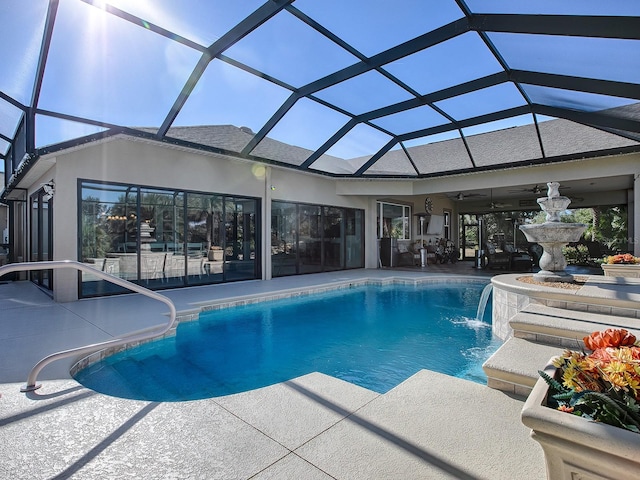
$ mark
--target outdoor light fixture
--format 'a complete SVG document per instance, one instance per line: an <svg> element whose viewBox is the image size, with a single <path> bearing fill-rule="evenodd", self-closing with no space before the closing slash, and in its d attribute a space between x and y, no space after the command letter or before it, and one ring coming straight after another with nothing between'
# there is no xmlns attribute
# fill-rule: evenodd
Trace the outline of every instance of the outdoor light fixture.
<svg viewBox="0 0 640 480"><path fill-rule="evenodd" d="M43 201L48 201L53 198L55 191L55 184L53 180L50 181L50 182L42 184L41 185L45 193L46 194L42 196Z"/></svg>

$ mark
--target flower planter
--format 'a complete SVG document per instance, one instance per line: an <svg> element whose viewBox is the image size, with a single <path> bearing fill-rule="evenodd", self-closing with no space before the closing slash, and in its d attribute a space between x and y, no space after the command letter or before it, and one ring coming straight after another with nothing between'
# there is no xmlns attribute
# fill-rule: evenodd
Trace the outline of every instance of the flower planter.
<svg viewBox="0 0 640 480"><path fill-rule="evenodd" d="M208 255L208 260L211 261L222 261L223 259L223 253L224 253L222 249L218 250L209 250Z"/></svg>
<svg viewBox="0 0 640 480"><path fill-rule="evenodd" d="M640 264L601 264L605 276L624 277L640 278Z"/></svg>
<svg viewBox="0 0 640 480"><path fill-rule="evenodd" d="M547 407L546 402L549 385L540 377L535 385L522 410L522 423L532 429L531 435L542 447L545 457L548 480L600 480L609 479L614 480L640 478L640 434L635 433L606 424L593 422L584 418ZM553 377L557 371L550 363L545 372Z"/></svg>

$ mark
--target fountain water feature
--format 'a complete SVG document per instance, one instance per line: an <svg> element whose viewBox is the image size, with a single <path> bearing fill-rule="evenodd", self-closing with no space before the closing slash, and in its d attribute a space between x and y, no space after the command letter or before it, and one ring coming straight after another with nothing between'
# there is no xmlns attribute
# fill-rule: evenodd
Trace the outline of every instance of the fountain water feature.
<svg viewBox="0 0 640 480"><path fill-rule="evenodd" d="M476 321L483 322L484 315L488 302L490 296L492 292L492 283L488 283L484 288L481 294L476 315Z"/></svg>
<svg viewBox="0 0 640 480"><path fill-rule="evenodd" d="M567 264L562 251L562 247L571 242L577 242L586 228L586 225L578 223L562 223L560 217L560 213L565 210L571 202L569 198L559 195L559 182L547 182L548 190L547 197L538 198L537 202L546 214L546 221L541 224L522 225L519 227L529 242L535 242L542 246L543 253L539 261L541 270L532 276L535 280L551 282L572 281L574 277L565 271Z"/></svg>

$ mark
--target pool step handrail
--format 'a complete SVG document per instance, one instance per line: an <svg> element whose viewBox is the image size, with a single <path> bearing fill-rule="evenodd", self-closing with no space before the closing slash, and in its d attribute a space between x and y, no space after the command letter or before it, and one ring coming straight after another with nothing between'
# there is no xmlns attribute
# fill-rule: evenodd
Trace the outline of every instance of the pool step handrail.
<svg viewBox="0 0 640 480"><path fill-rule="evenodd" d="M167 297L139 285L110 274L101 271L88 265L72 260L13 263L0 266L0 278L8 273L24 271L50 270L72 268L92 275L137 293L159 301L167 305L169 309L169 321L165 324L107 341L101 342L57 352L49 355L40 360L32 369L29 374L26 386L21 388L21 392L30 392L42 387L36 383L38 373L47 365L57 360L74 356L87 355L106 348L122 346L129 343L149 340L163 335L169 331L174 324L177 315L174 303Z"/></svg>

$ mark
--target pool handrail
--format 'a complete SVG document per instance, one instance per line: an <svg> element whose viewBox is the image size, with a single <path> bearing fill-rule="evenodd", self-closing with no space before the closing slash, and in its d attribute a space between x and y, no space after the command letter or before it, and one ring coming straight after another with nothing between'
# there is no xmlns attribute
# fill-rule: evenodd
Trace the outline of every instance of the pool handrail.
<svg viewBox="0 0 640 480"><path fill-rule="evenodd" d="M72 260L13 263L0 266L0 278L8 273L24 271L49 270L71 268L91 274L109 282L166 304L169 309L169 319L166 324L153 327L114 339L61 351L46 356L37 363L29 373L26 386L21 388L21 392L30 392L42 387L36 384L37 375L45 366L54 361L78 355L86 355L106 348L122 346L129 343L149 340L163 335L169 331L174 324L177 314L174 303L167 297L152 291L144 287L121 278L101 271L88 265Z"/></svg>

